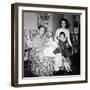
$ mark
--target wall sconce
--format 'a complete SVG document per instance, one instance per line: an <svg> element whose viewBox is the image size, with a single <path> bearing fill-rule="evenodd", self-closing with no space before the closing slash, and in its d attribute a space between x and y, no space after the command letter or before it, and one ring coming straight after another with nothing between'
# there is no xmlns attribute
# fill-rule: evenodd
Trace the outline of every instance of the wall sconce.
<svg viewBox="0 0 90 90"><path fill-rule="evenodd" d="M43 20L48 20L50 18L49 14L45 12L46 13L40 13L40 18Z"/></svg>

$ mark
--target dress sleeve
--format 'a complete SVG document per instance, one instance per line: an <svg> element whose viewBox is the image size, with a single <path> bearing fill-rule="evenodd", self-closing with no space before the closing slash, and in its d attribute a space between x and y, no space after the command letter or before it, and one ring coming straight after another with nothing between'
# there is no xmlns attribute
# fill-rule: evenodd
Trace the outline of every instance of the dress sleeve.
<svg viewBox="0 0 90 90"><path fill-rule="evenodd" d="M67 35L67 39L70 46L72 47L72 44L70 38L70 32L68 30Z"/></svg>

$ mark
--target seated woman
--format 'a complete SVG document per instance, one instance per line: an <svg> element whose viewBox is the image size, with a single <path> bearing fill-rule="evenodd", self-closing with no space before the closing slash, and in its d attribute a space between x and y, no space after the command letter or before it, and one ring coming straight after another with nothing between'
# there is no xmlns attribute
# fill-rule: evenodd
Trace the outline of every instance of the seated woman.
<svg viewBox="0 0 90 90"><path fill-rule="evenodd" d="M32 43L31 47L32 45L31 49L32 48L29 53L29 59L31 63L30 66L30 70L32 71L29 71L38 76L48 76L53 75L54 69L54 65L53 67L54 63L54 59L51 57L49 57L43 56L43 51L45 50L46 46L45 44L47 43L46 30L47 29L43 26L41 24L38 28L38 34L34 36L33 41L32 39Z"/></svg>

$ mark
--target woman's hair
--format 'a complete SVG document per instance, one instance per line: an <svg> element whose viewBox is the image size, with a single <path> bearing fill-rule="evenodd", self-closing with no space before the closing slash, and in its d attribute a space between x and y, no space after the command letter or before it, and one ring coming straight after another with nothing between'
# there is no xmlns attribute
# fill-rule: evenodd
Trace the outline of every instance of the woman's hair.
<svg viewBox="0 0 90 90"><path fill-rule="evenodd" d="M47 30L46 27L42 26L44 25L39 25L38 28L40 31L40 28L44 28L45 29L44 34L45 34Z"/></svg>
<svg viewBox="0 0 90 90"><path fill-rule="evenodd" d="M65 21L66 23L66 28L69 28L69 23L67 19L63 18L59 20L59 24L61 28L62 27L61 24L62 21Z"/></svg>

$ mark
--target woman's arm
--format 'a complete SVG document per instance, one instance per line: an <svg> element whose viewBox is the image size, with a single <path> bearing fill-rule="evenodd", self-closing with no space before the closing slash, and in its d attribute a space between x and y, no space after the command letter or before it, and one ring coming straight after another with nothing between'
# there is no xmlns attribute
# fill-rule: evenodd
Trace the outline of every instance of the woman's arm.
<svg viewBox="0 0 90 90"><path fill-rule="evenodd" d="M55 37L55 42L58 42L58 39L57 39L59 35L60 31L61 30L56 30Z"/></svg>
<svg viewBox="0 0 90 90"><path fill-rule="evenodd" d="M70 32L68 30L67 35L67 39L70 46L72 47L72 44L70 38Z"/></svg>

